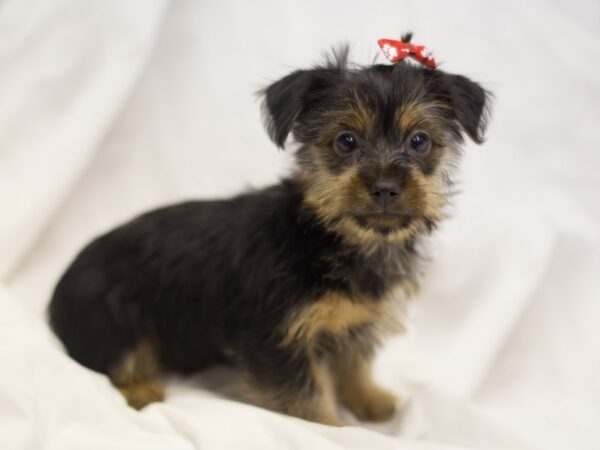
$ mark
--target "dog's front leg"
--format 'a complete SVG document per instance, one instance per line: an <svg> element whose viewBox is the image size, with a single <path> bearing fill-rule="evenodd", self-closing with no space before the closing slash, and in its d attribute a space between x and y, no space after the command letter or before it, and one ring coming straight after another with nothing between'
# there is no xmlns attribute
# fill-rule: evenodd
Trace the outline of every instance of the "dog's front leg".
<svg viewBox="0 0 600 450"><path fill-rule="evenodd" d="M330 361L331 368L338 397L342 404L348 408L358 419L379 422L388 420L394 415L396 407L396 397L391 393L380 387L373 381L371 373L371 358L370 354L352 351L344 352L340 351L331 356Z"/></svg>
<svg viewBox="0 0 600 450"><path fill-rule="evenodd" d="M278 348L271 351L265 352L263 356L243 364L246 377L247 388L245 398L250 402L271 409L308 420L336 426L343 425L338 415L334 386L329 371L318 359L307 352L294 351L288 348Z"/></svg>

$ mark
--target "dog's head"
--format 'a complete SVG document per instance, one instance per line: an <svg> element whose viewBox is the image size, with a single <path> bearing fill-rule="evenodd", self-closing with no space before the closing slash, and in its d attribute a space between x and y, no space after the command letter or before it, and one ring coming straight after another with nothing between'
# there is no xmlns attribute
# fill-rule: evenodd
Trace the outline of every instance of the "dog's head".
<svg viewBox="0 0 600 450"><path fill-rule="evenodd" d="M393 242L402 242L420 232L431 230L439 220L452 182L452 170L458 161L464 133L477 143L482 143L487 117L488 95L481 86L465 77L404 62L366 66L352 66L347 63L347 50L343 50L316 68L295 71L269 86L265 91L264 109L267 129L272 140L282 148L290 132L299 144L296 155L300 170L299 177L303 185L306 205L313 210L326 227L353 241L387 240Z"/></svg>

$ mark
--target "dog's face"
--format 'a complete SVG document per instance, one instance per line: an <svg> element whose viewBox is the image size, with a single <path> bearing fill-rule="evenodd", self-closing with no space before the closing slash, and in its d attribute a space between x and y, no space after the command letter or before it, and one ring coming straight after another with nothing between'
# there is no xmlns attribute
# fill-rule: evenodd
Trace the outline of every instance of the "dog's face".
<svg viewBox="0 0 600 450"><path fill-rule="evenodd" d="M348 67L344 53L342 57L314 69L297 71L272 84L265 91L265 110L269 134L276 144L282 147L290 131L300 145L296 154L305 191L305 202L326 226L355 242L382 240L402 242L420 232L432 229L440 218L451 181L452 170L458 161L463 132L479 143L483 140L487 94L481 87L467 78L402 62L391 65L375 65L367 67Z"/></svg>

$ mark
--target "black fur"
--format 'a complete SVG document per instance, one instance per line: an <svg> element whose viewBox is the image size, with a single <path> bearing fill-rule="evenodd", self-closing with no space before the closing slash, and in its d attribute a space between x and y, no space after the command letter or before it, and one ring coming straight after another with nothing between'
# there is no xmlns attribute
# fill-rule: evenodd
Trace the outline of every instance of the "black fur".
<svg viewBox="0 0 600 450"><path fill-rule="evenodd" d="M409 183L407 167L419 167L425 177L432 174L448 142L434 141L435 149L427 158L414 159L404 151L405 130L398 129L394 113L408 99L443 102L447 107L433 112L444 131L460 142L462 129L476 141L481 141L485 122L486 93L479 85L465 78L404 63L350 68L346 50L320 67L297 71L270 85L264 93L267 131L276 145L282 147L291 132L300 144L297 154L299 171L278 185L226 200L189 202L149 212L91 242L76 258L57 285L49 309L51 325L73 358L96 371L108 373L142 341L150 342L163 369L186 373L217 363L232 362L251 375L254 382L263 386L317 388L310 381L308 352L301 349L282 346L284 321L295 311L318 300L326 292L340 292L352 301L384 298L392 286L415 282L419 266L416 246L421 234L407 237L402 243L388 244L385 239L394 229L380 226L381 240L366 249L350 242L336 230L337 221L327 222L306 201L307 181L302 176L316 171L315 147L332 178L354 166L359 167L360 183L355 188L364 189L379 176L396 177L402 190ZM365 144L362 163L355 157L337 155L331 150L336 129L332 117L344 113L358 94L369 110L377 112L368 149ZM321 338L320 351L333 353L354 346L362 355L372 354L377 338L373 323L350 329L343 345L325 333ZM393 163L386 172L374 172L372 161L379 160L382 147ZM435 219L424 216L423 236L435 227ZM404 216L398 227L407 227L414 216ZM356 223L367 230L374 229L368 222ZM419 213L413 204L410 214Z"/></svg>
<svg viewBox="0 0 600 450"><path fill-rule="evenodd" d="M97 239L82 251L57 285L50 308L51 324L73 358L93 369L105 373L141 339L149 339L159 350L161 362L174 371L191 372L225 359L224 349L233 349L239 358L277 358L277 338L272 335L290 309L315 299L329 289L379 296L389 284L406 277L415 277L414 249L409 245L394 250L401 256L399 266L386 267L380 254L361 256L356 250L342 244L336 236L326 231L302 206L302 195L298 183L288 180L279 185L228 200L189 202L150 212Z"/></svg>

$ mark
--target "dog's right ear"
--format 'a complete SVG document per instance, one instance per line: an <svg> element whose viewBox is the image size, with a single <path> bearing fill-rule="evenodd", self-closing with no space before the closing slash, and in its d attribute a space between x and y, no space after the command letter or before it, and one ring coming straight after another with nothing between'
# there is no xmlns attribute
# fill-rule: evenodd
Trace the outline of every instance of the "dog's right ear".
<svg viewBox="0 0 600 450"><path fill-rule="evenodd" d="M328 89L332 87L341 74L340 69L326 67L307 70L298 70L273 83L264 90L263 115L266 129L271 139L279 148L283 148L287 137L304 113L314 107L327 96Z"/></svg>

